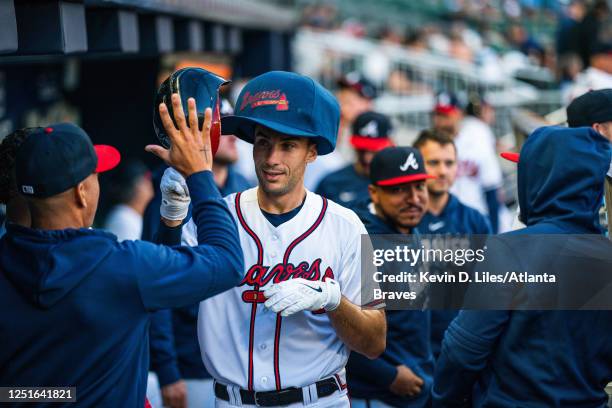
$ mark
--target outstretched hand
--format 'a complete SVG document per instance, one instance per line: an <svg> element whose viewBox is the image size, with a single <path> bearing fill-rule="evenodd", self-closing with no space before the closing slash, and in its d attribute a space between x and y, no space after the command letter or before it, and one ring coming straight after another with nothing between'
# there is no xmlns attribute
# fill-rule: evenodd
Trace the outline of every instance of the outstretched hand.
<svg viewBox="0 0 612 408"><path fill-rule="evenodd" d="M179 172L186 178L194 173L212 169L213 157L210 136L210 131L212 124L212 109L206 108L204 122L201 130L199 129L195 98L188 98L188 119L184 114L179 94L172 94L172 102L174 117L179 129L175 127L165 103L160 103L159 110L162 123L171 141L170 150L158 145L146 145L145 150L154 154L159 157Z"/></svg>

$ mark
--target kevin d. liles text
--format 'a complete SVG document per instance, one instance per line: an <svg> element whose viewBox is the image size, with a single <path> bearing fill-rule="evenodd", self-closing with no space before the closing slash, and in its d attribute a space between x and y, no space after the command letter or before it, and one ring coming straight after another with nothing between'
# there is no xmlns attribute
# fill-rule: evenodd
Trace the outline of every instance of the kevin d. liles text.
<svg viewBox="0 0 612 408"><path fill-rule="evenodd" d="M486 272L474 272L471 274L467 272L457 272L452 274L447 272L437 274L433 274L429 272L422 272L414 273L404 272L388 275L381 272L375 272L373 276L375 282L380 283L460 283L468 282L481 283L556 283L556 275L546 273L536 274L525 272L508 271L504 273L494 273Z"/></svg>

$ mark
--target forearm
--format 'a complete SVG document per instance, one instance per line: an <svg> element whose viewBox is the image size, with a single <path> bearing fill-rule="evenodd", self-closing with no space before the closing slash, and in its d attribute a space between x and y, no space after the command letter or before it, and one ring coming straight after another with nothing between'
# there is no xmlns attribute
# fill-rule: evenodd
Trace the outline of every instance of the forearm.
<svg viewBox="0 0 612 408"><path fill-rule="evenodd" d="M167 223L163 217L153 238L153 242L159 244L170 246L181 245L182 227L179 220L179 225L174 226L170 225L175 222Z"/></svg>
<svg viewBox="0 0 612 408"><path fill-rule="evenodd" d="M384 350L386 346L386 322L385 315L383 310L363 310L349 301L343 296L340 305L334 310L327 313L333 326L341 340L351 349L360 353L371 359L377 358Z"/></svg>

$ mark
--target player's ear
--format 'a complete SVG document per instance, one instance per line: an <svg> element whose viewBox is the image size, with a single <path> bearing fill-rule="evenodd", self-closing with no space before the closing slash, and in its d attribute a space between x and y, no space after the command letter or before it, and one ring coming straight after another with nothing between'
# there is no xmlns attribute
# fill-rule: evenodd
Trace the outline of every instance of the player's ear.
<svg viewBox="0 0 612 408"><path fill-rule="evenodd" d="M378 192L377 187L371 184L369 185L368 186L368 190L370 197L371 201L375 204L378 204L379 202Z"/></svg>
<svg viewBox="0 0 612 408"><path fill-rule="evenodd" d="M315 161L318 155L317 152L317 146L315 142L311 140L308 140L308 150L306 159L307 163L311 163Z"/></svg>

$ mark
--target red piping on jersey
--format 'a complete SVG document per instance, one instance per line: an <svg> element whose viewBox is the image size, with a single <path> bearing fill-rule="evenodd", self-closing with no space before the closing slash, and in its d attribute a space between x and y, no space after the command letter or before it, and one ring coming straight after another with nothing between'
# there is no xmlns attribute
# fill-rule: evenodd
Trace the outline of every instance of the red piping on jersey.
<svg viewBox="0 0 612 408"><path fill-rule="evenodd" d="M258 251L258 255L257 264L259 265L263 265L263 247L261 241L251 228L247 224L242 214L240 206L240 200L241 194L240 192L236 194L235 199L236 212L241 225L254 241L257 247Z"/></svg>
<svg viewBox="0 0 612 408"><path fill-rule="evenodd" d="M277 314L276 323L274 345L274 367L276 387L277 391L279 391L282 389L281 384L279 362L280 358L279 357L279 351L280 347L279 346L281 329L282 317L280 314Z"/></svg>
<svg viewBox="0 0 612 408"><path fill-rule="evenodd" d="M347 384L345 383L344 385L342 382L339 375L338 374L334 374L334 375L339 386L341 390L343 390L347 388Z"/></svg>
<svg viewBox="0 0 612 408"><path fill-rule="evenodd" d="M328 200L322 196L323 203L321 211L315 222L308 230L298 237L287 247L283 259L283 265L287 264L291 253L294 248L316 230L316 228L320 225L328 207ZM282 316L279 314L277 315L274 344L274 367L276 388L278 392L282 389L279 363L280 357L279 359L280 338L281 330Z"/></svg>
<svg viewBox="0 0 612 408"><path fill-rule="evenodd" d="M254 335L254 330L257 307L257 303L252 303L252 307L249 330L249 344L248 367L248 389L252 391L253 389L253 374L254 370L253 363ZM257 264L262 265L263 263L263 247L261 242L257 235L253 232L247 224L243 216L240 205L240 200L241 194L240 192L235 195L235 205L238 218L241 225L254 241L258 250ZM254 290L256 298L258 298L259 289L258 285L255 285Z"/></svg>
<svg viewBox="0 0 612 408"><path fill-rule="evenodd" d="M305 232L293 241L288 247L284 255L283 259L283 263L287 264L290 255L292 251L298 244L309 236L320 224L326 212L328 205L328 200L323 197L323 203L321 211L317 219L313 225Z"/></svg>

